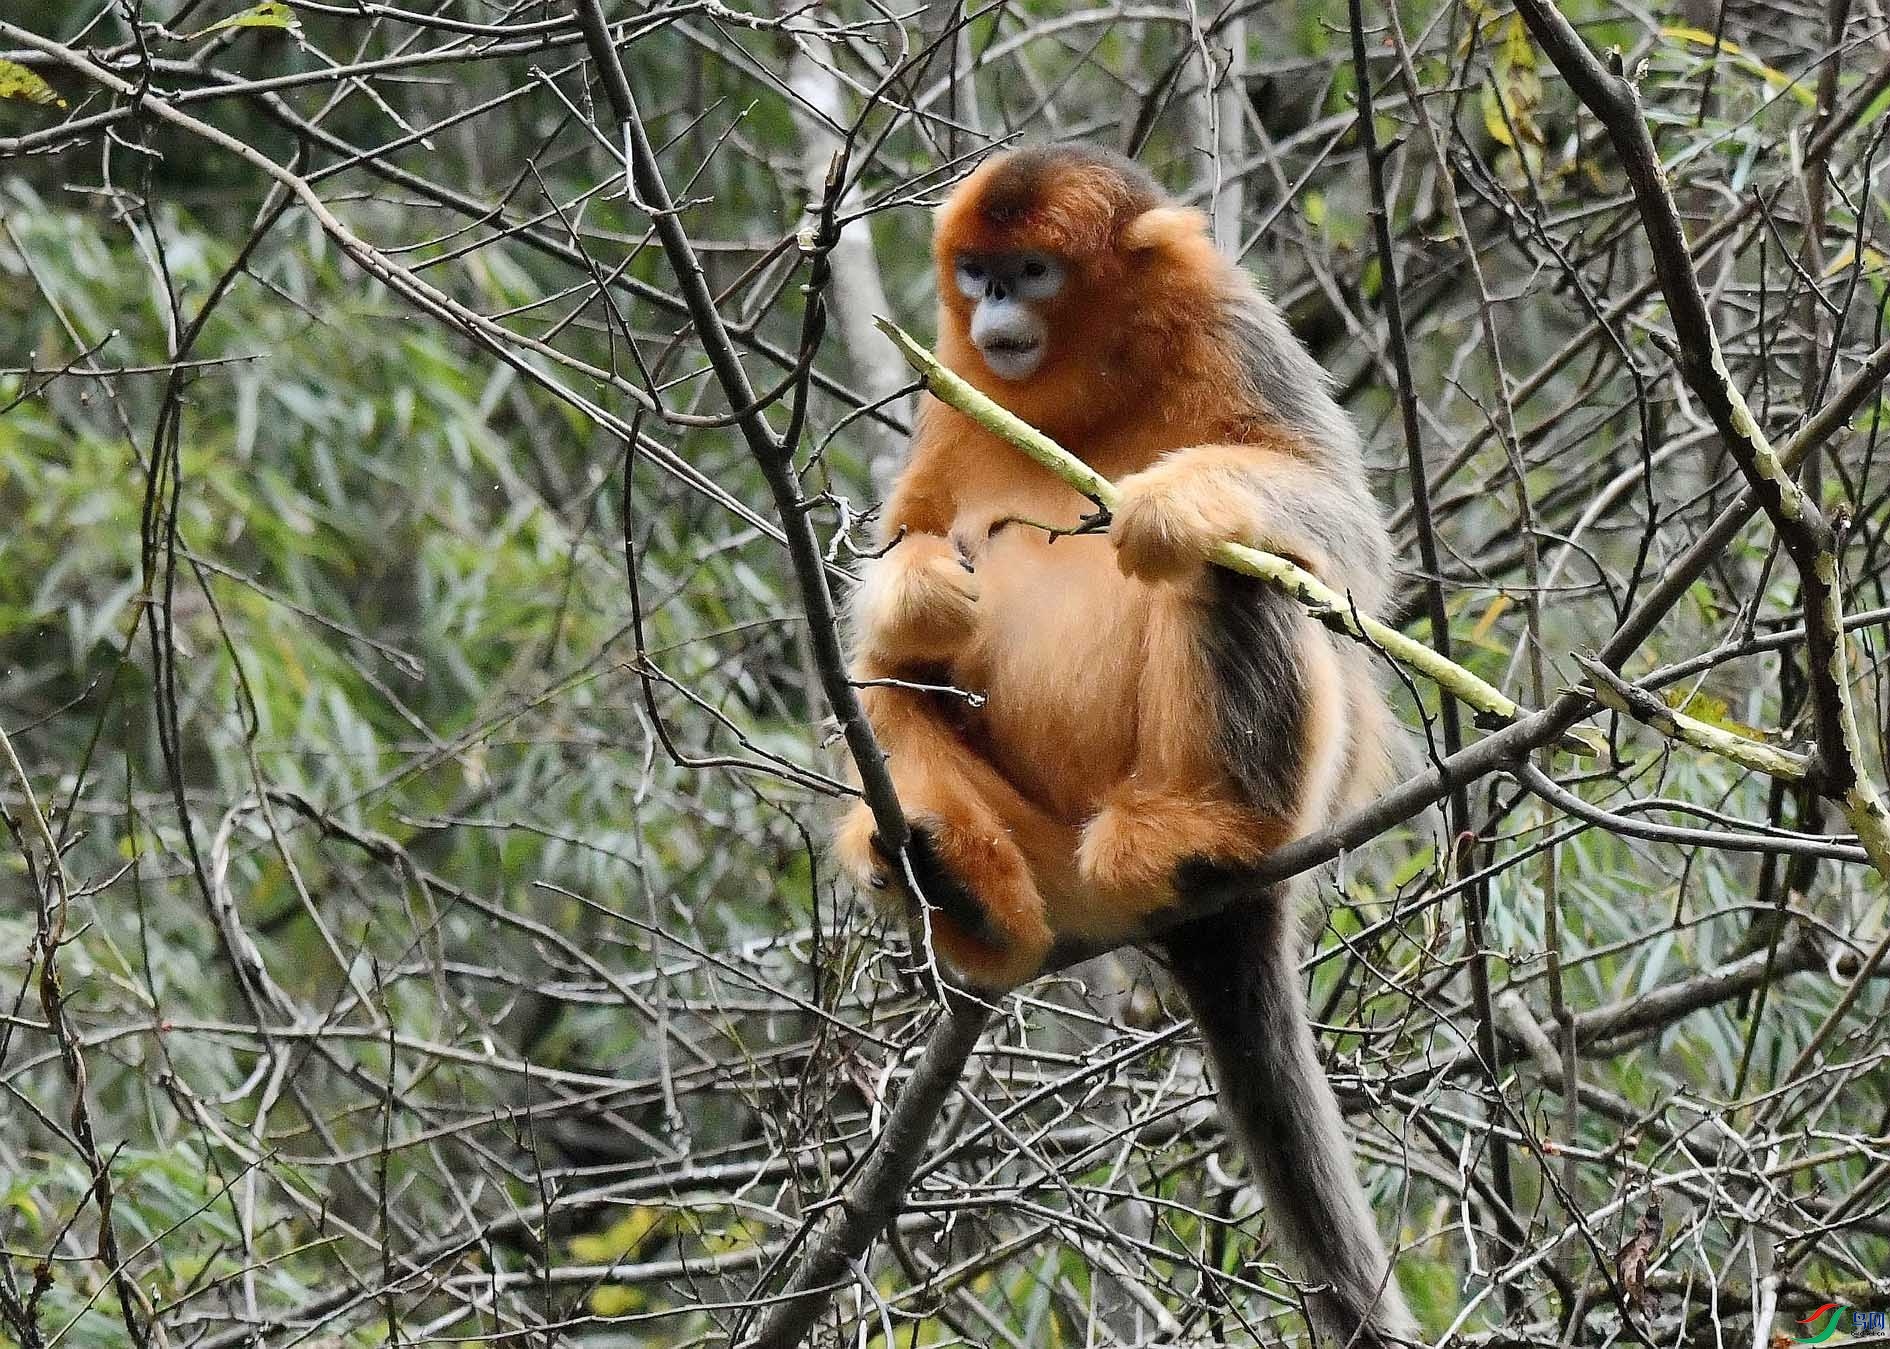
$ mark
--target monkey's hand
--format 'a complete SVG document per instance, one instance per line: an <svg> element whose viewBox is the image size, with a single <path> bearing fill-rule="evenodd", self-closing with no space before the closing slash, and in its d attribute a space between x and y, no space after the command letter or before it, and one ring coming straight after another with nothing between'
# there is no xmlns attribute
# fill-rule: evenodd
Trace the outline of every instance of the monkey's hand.
<svg viewBox="0 0 1890 1349"><path fill-rule="evenodd" d="M939 535L916 534L906 537L874 563L853 602L853 615L862 651L873 663L895 669L946 661L961 648L976 627L979 587L975 573L949 540Z"/></svg>
<svg viewBox="0 0 1890 1349"><path fill-rule="evenodd" d="M1251 448L1210 446L1173 452L1146 470L1127 476L1117 484L1121 499L1112 514L1110 537L1116 547L1118 565L1126 575L1152 581L1186 579L1203 569L1216 545L1229 540L1285 556L1323 577L1323 561L1282 506L1280 495L1264 485L1272 480L1256 477Z"/></svg>
<svg viewBox="0 0 1890 1349"><path fill-rule="evenodd" d="M1216 544L1231 538L1245 538L1252 533L1252 496L1228 473L1195 465L1186 452L1168 457L1147 469L1123 478L1117 485L1121 497L1112 514L1109 536L1116 548L1118 565L1126 575L1150 581L1183 579L1202 569Z"/></svg>

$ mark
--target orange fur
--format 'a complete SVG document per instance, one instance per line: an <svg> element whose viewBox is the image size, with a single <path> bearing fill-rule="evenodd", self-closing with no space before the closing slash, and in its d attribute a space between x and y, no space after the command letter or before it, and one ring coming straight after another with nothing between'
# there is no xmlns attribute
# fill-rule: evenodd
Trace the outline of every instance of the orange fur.
<svg viewBox="0 0 1890 1349"><path fill-rule="evenodd" d="M869 661L929 663L946 661L975 630L979 585L975 573L947 539L933 534L917 534L895 546L855 595L853 606L854 627L866 637L862 653Z"/></svg>
<svg viewBox="0 0 1890 1349"><path fill-rule="evenodd" d="M1277 434L1258 434L1245 444L1201 446L1168 456L1117 483L1122 497L1113 515L1110 536L1125 572L1152 580L1178 580L1204 564L1215 543L1230 539L1286 556L1322 576L1327 569L1322 553L1287 517L1265 522L1272 527L1257 530L1249 484L1254 480L1310 472Z"/></svg>
<svg viewBox="0 0 1890 1349"><path fill-rule="evenodd" d="M1232 536L1326 568L1317 540L1285 510L1269 510L1268 485L1316 471L1292 435L1236 396L1241 371L1216 322L1239 275L1212 250L1199 213L1164 202L1105 166L1025 155L988 161L940 209L935 247L940 289L939 354L954 371L1116 480L1124 496L1108 534L1051 537L1037 525L1074 528L1092 507L1082 496L953 409L927 399L908 463L889 501L884 526L898 541L877 561L854 608L858 676L946 682L984 694L984 706L906 689L868 687L865 700L903 804L952 874L981 901L997 940L979 941L936 914L932 932L942 955L979 985L1010 986L1037 970L1056 933L1119 939L1175 897L1175 869L1189 860L1247 864L1322 821L1349 768L1343 726L1356 699L1325 634L1306 622L1301 657L1315 690L1306 724L1306 794L1291 818L1273 818L1245 802L1212 743L1212 676L1194 634L1204 618L1207 550ZM962 250L1048 250L1069 268L1065 289L1042 307L1052 332L1041 368L1021 383L996 378L968 338L971 305L953 284L953 258ZM841 824L839 858L854 878L883 889L889 874L863 805Z"/></svg>

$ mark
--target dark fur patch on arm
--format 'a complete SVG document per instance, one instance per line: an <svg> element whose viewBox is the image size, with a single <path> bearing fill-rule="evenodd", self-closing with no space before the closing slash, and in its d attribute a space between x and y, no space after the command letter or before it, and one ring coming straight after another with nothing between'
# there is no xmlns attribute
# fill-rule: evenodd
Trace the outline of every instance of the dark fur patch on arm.
<svg viewBox="0 0 1890 1349"><path fill-rule="evenodd" d="M1228 770L1250 806L1283 818L1294 815L1305 771L1305 724L1311 699L1299 655L1297 606L1256 579L1218 568L1209 568L1210 599L1201 637L1214 688L1217 743Z"/></svg>

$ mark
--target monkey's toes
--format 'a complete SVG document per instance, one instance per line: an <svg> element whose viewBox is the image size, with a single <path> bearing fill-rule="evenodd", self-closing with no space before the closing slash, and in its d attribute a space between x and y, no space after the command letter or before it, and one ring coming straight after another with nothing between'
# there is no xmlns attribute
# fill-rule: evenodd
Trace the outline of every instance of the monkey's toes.
<svg viewBox="0 0 1890 1349"><path fill-rule="evenodd" d="M942 859L935 835L935 826L913 819L907 851L914 878L928 903L970 939L984 945L1000 945L1001 939L982 903ZM875 831L871 843L893 876L898 876L898 859Z"/></svg>
<svg viewBox="0 0 1890 1349"><path fill-rule="evenodd" d="M994 515L988 511L970 515L956 522L950 532L949 539L963 569L974 574L990 542L1014 522L1008 517Z"/></svg>

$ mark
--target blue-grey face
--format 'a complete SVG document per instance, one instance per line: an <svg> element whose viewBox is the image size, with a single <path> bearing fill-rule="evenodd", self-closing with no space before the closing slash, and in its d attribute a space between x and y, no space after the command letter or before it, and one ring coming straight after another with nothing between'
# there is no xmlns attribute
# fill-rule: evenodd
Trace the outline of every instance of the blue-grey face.
<svg viewBox="0 0 1890 1349"><path fill-rule="evenodd" d="M975 304L970 324L970 338L993 373L1006 381L1021 381L1033 375L1041 364L1048 344L1049 326L1036 307L1058 295L1065 283L1065 268L1053 256L1037 251L959 254L953 263L958 292Z"/></svg>

